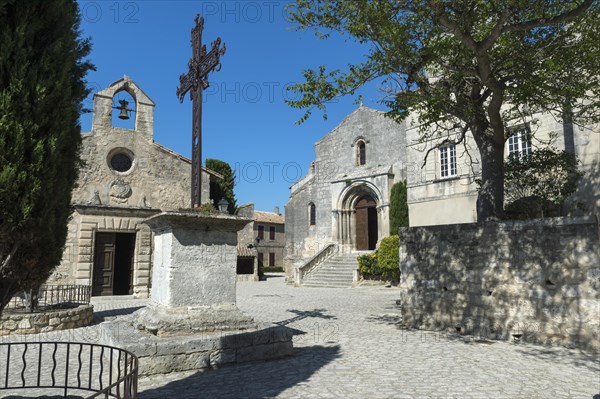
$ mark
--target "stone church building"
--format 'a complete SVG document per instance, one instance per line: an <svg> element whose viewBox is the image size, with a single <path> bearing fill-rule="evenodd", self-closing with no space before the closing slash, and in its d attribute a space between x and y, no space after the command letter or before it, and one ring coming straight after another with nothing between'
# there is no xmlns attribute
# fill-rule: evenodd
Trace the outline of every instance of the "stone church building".
<svg viewBox="0 0 600 399"><path fill-rule="evenodd" d="M92 284L92 295L121 295L132 294L138 297L148 297L151 281L152 236L149 227L140 222L146 218L163 211L190 207L191 161L153 141L154 102L127 75L94 95L92 126L91 132L83 134L81 159L84 161L72 199L74 210L69 226L67 242L62 262L48 282L67 284ZM134 103L128 106L135 120L133 130L113 126L113 112L119 112L115 107L117 94L124 91L133 98ZM202 202L209 202L209 182L222 177L215 172L203 168L202 173Z"/></svg>
<svg viewBox="0 0 600 399"><path fill-rule="evenodd" d="M323 251L332 251L355 262L356 251L374 250L383 237L389 236L389 203L392 184L405 179L405 127L384 116L384 113L361 105L335 128L315 144L315 160L311 164L307 175L291 186L290 198L285 208L286 224L286 258L285 267L288 280L299 279L293 275L300 269L312 268L307 262Z"/></svg>
<svg viewBox="0 0 600 399"><path fill-rule="evenodd" d="M406 179L410 227L476 222L477 179L481 176L479 155L473 139L468 133L463 143L450 133L441 143L439 138L423 141L414 116L399 124L384 116L383 112L360 106L339 125L315 144L315 158L307 175L291 186L290 200L286 206L286 273L288 280L297 284L320 286L350 286L355 278L357 251L374 250L382 238L389 235L389 198L392 184ZM568 214L600 214L600 135L597 126L576 126L562 121L550 114L534 114L525 120L513 121L507 128L505 155L523 156L548 146L573 153L580 162L579 168L583 175L576 192L571 196L562 212Z"/></svg>

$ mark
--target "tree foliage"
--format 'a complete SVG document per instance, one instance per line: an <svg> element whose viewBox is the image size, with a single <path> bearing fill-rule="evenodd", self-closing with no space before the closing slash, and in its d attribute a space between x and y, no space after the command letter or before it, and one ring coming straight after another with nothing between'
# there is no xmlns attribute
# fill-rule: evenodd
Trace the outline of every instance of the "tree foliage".
<svg viewBox="0 0 600 399"><path fill-rule="evenodd" d="M212 200L214 205L218 210L218 202L223 198L227 200L229 204L228 207L228 211L231 215L235 213L237 206L234 192L235 180L235 173L227 162L215 159L206 159L206 167L222 175L223 179L217 182L210 182L210 197Z"/></svg>
<svg viewBox="0 0 600 399"><path fill-rule="evenodd" d="M527 217L542 217L549 216L554 208L560 212L567 198L576 191L578 182L582 175L578 168L578 161L574 155L565 151L559 151L554 148L539 148L528 156L516 157L509 157L505 165L505 198L507 205L507 213Z"/></svg>
<svg viewBox="0 0 600 399"><path fill-rule="evenodd" d="M419 124L421 140L434 142L434 148L445 142L464 143L468 132L476 143L481 159L481 188L478 193L477 212L479 221L494 220L503 216L504 150L508 126L525 122L538 112L550 112L560 119L567 111L575 124L599 121L600 75L597 61L600 57L600 4L594 0L500 1L472 0L430 0L416 1L394 0L296 0L295 6L290 9L290 18L301 29L314 29L319 38L327 38L333 33L339 33L369 47L364 59L343 71L337 70L327 71L325 66L303 72L306 81L291 87L300 97L287 103L293 107L307 109L300 122L304 121L315 108L324 110L327 102L339 96L350 95L367 82L382 78L385 95L382 101L389 109L388 115L401 122L411 114Z"/></svg>
<svg viewBox="0 0 600 399"><path fill-rule="evenodd" d="M390 222L390 235L397 235L400 227L409 227L409 212L407 200L407 188L406 181L402 182L397 182L392 186L390 198L390 212L389 216Z"/></svg>
<svg viewBox="0 0 600 399"><path fill-rule="evenodd" d="M29 1L10 0L0 3L0 205L0 311L16 292L37 287L46 280L61 260L67 233L67 224L71 211L71 191L77 176L81 138L79 120L83 101L88 93L84 79L87 71L94 67L85 58L90 50L90 42L79 37L79 18L77 2L70 0L33 0Z"/></svg>

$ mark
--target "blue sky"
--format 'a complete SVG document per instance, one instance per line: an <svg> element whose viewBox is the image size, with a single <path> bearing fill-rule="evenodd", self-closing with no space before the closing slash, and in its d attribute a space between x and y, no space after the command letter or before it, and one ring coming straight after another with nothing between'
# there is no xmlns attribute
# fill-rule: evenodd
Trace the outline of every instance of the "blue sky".
<svg viewBox="0 0 600 399"><path fill-rule="evenodd" d="M339 36L320 42L310 31L295 31L286 18L286 1L151 1L113 1L79 1L82 17L82 36L91 38L93 46L90 58L98 70L87 75L89 86L98 91L127 74L155 101L155 141L190 158L191 153L191 103L188 96L182 105L175 95L179 75L187 71L187 63L191 55L190 34L197 12L205 17L203 40L209 50L211 41L220 36L227 49L222 59L222 70L209 76L210 87L205 91L203 102L203 158L216 158L228 162L236 171L236 197L239 204L254 202L257 210L271 211L277 205L282 210L289 197L289 186L304 175L314 155L314 143L332 129L357 107L351 97L337 101L328 106L328 120L323 120L320 112L315 112L308 121L299 126L294 124L304 113L285 105L284 100L294 96L284 89L290 83L301 82L303 69L326 65L330 68L344 68L348 63L357 61L366 49ZM365 105L381 109L377 102L381 95L373 84L361 92ZM91 114L82 116L82 129L85 133L91 129ZM85 104L91 107L91 95Z"/></svg>

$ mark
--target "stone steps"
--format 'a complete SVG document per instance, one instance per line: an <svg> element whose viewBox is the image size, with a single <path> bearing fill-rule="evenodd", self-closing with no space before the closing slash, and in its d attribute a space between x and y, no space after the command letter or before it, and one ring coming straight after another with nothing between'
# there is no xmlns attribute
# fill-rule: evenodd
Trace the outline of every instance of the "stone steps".
<svg viewBox="0 0 600 399"><path fill-rule="evenodd" d="M338 255L326 260L315 270L302 281L302 286L309 287L321 287L348 288L352 286L354 273L358 266L356 257L366 252L355 252L351 253Z"/></svg>

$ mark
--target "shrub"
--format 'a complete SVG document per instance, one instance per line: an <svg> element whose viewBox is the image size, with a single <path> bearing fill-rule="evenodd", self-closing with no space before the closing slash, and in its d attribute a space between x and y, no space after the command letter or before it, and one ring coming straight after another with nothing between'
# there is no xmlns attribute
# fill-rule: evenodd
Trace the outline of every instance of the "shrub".
<svg viewBox="0 0 600 399"><path fill-rule="evenodd" d="M384 280L397 281L399 280L399 238L397 234L383 239L379 248L375 253L358 256L357 259L360 273L366 277L379 277Z"/></svg>
<svg viewBox="0 0 600 399"><path fill-rule="evenodd" d="M566 151L560 151L554 148L544 148L535 150L532 154L522 157L510 157L505 164L505 209L507 216L517 219L528 219L532 218L558 216L562 213L563 206L567 198L574 193L582 174L578 169L579 162L574 155Z"/></svg>
<svg viewBox="0 0 600 399"><path fill-rule="evenodd" d="M360 273L364 276L372 277L374 276L378 276L381 274L378 266L377 255L375 251L374 253L362 255L357 257L359 268Z"/></svg>
<svg viewBox="0 0 600 399"><path fill-rule="evenodd" d="M399 280L399 235L393 235L383 239L379 248L377 251L377 258L378 266L381 272L382 279L395 281Z"/></svg>

